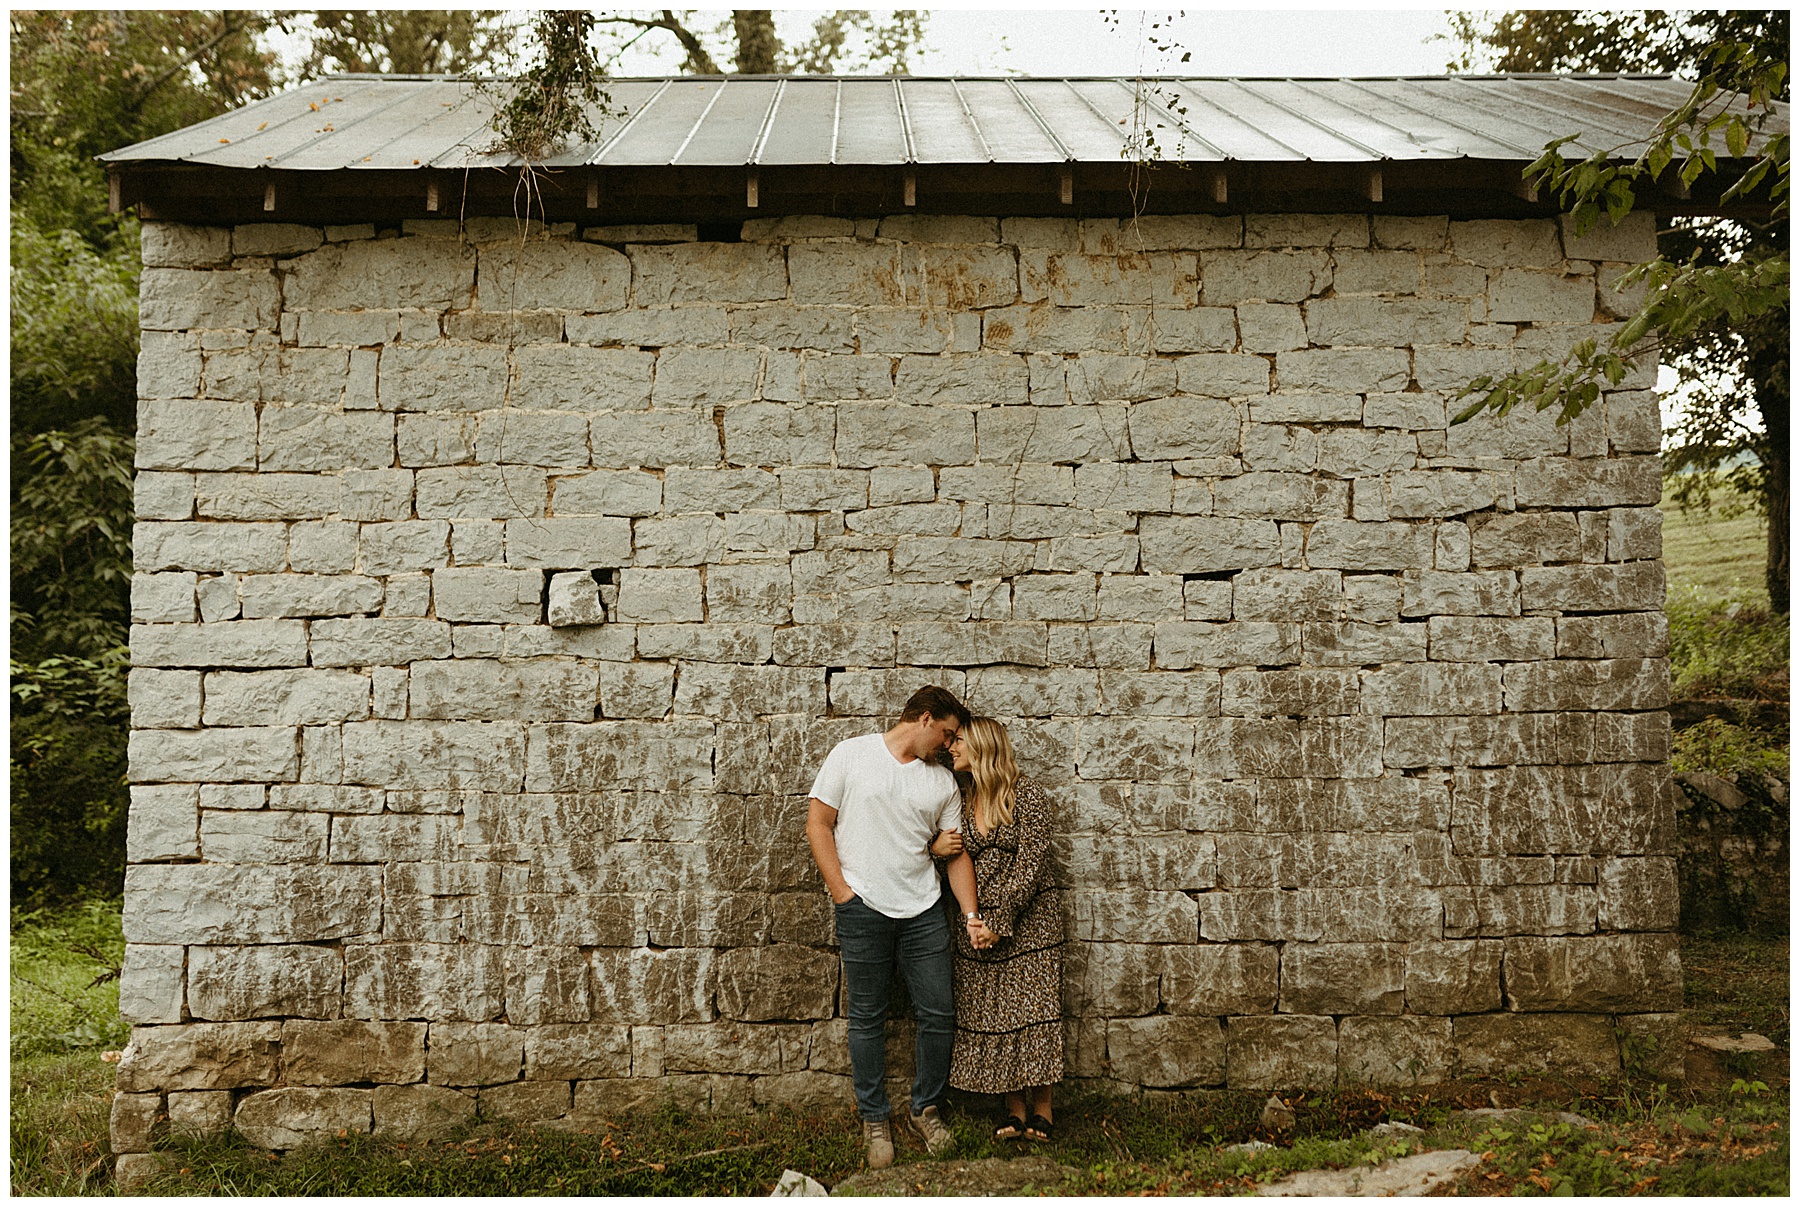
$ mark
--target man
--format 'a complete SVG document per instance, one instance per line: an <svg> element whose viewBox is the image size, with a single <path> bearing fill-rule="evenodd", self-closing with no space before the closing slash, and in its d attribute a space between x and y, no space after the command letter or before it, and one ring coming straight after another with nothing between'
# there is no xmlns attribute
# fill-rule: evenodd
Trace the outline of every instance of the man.
<svg viewBox="0 0 1800 1207"><path fill-rule="evenodd" d="M969 719L968 710L947 690L928 685L910 697L891 730L842 741L830 752L811 787L807 825L808 843L833 901L848 998L848 1043L869 1168L885 1168L893 1159L885 1078L884 1026L894 969L905 978L917 1023L910 1121L935 1157L955 1143L938 1107L946 1091L954 1031L951 942L929 846L937 831L961 828L960 796L953 775L935 759ZM973 866L967 854L958 854L946 868L973 942L991 938L977 913Z"/></svg>

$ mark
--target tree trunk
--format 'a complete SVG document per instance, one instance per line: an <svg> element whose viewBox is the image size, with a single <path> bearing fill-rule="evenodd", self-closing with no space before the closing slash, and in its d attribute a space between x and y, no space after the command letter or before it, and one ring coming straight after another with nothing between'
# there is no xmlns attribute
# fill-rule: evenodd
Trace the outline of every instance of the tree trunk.
<svg viewBox="0 0 1800 1207"><path fill-rule="evenodd" d="M1764 500L1767 525L1767 555L1766 583L1773 611L1786 615L1789 611L1789 546L1788 531L1789 451L1789 353L1787 311L1765 315L1745 332L1746 362L1744 371L1763 421L1764 436L1757 451L1765 467Z"/></svg>
<svg viewBox="0 0 1800 1207"><path fill-rule="evenodd" d="M772 74L776 72L776 58L779 44L776 37L772 10L734 10L733 17L738 46L735 63L737 74Z"/></svg>

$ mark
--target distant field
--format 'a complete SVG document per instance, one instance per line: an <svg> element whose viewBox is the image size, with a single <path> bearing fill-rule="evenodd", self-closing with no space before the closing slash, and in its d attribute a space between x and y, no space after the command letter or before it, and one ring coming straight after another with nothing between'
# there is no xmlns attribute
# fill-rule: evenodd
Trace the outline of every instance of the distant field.
<svg viewBox="0 0 1800 1207"><path fill-rule="evenodd" d="M1761 517L1748 513L1729 520L1721 518L1719 504L1725 500L1716 495L1713 512L1684 512L1665 494L1662 502L1664 557L1670 590L1688 586L1710 595L1723 596L1742 589L1766 608L1768 599L1764 578L1767 560L1766 535Z"/></svg>

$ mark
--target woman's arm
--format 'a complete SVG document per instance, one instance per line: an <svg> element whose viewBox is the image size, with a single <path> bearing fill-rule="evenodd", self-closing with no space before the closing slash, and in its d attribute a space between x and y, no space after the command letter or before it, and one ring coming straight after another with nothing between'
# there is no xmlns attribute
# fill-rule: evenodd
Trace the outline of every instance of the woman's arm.
<svg viewBox="0 0 1800 1207"><path fill-rule="evenodd" d="M965 853L959 853L950 859L945 867L953 893L957 899L966 929L973 945L978 949L991 946L994 939L992 932L979 917L972 919L968 916L979 911L976 882L972 859Z"/></svg>
<svg viewBox="0 0 1800 1207"><path fill-rule="evenodd" d="M1019 846L1010 861L981 888L984 920L993 933L1001 938L1010 936L1017 915L1037 893L1049 857L1050 843L1049 817L1039 790L1021 781L1015 799L1015 822L1019 831Z"/></svg>

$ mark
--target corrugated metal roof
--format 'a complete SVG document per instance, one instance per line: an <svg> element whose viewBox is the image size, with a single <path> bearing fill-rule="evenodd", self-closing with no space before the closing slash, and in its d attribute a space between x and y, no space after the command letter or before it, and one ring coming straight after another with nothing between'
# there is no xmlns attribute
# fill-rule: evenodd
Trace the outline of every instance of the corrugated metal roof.
<svg viewBox="0 0 1800 1207"><path fill-rule="evenodd" d="M1568 154L1610 149L1633 156L1663 115L1686 99L1691 85L1669 76L1507 76L1309 79L1163 78L684 77L612 80L608 86L614 113L595 121L600 138L551 158L550 166L901 164L1120 162L1136 122L1155 139L1151 158L1164 160L1365 162L1450 159L1531 160L1549 139L1580 132ZM489 120L507 85L455 77L344 75L305 85L185 129L102 156L109 163L179 162L218 167L305 170L494 167L518 165L517 156L493 154ZM1770 130L1788 130L1785 105Z"/></svg>

